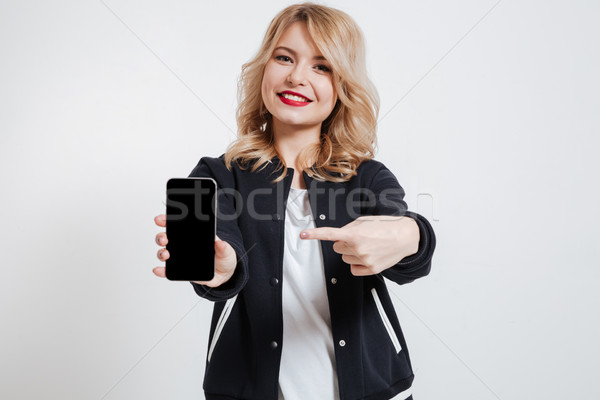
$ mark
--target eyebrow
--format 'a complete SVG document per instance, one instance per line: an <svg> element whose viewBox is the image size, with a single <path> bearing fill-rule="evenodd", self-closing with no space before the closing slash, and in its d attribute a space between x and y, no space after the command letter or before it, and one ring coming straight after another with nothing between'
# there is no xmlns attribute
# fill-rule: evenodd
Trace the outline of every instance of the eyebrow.
<svg viewBox="0 0 600 400"><path fill-rule="evenodd" d="M292 55L296 56L298 54L292 49L287 47L281 46L278 47L274 49L274 51L281 50L285 50L292 54ZM316 56L312 59L316 60L320 60L327 61L325 57L323 56Z"/></svg>

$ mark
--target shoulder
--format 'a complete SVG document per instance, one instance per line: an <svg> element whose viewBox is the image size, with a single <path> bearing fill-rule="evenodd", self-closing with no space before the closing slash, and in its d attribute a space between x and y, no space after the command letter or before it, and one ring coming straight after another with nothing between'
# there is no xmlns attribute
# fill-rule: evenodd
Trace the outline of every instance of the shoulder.
<svg viewBox="0 0 600 400"><path fill-rule="evenodd" d="M378 184L379 182L391 179L396 180L395 176L387 166L382 162L374 159L370 159L363 162L358 166L357 171L357 176L361 178L359 179L363 182L369 187L371 187Z"/></svg>
<svg viewBox="0 0 600 400"><path fill-rule="evenodd" d="M224 153L217 157L207 156L202 156L196 166L196 168L202 167L206 167L214 169L228 169L225 162L225 153ZM231 162L231 170L240 168L236 159Z"/></svg>
<svg viewBox="0 0 600 400"><path fill-rule="evenodd" d="M240 169L236 162L232 162L231 169L227 168L225 161L224 154L223 154L218 157L205 156L200 158L197 164L190 173L189 177L211 177L221 184L225 184L233 179L234 169Z"/></svg>
<svg viewBox="0 0 600 400"><path fill-rule="evenodd" d="M376 173L380 171L382 169L387 169L387 168L382 162L375 159L370 159L365 161L364 161L358 166L357 171L358 174L363 174Z"/></svg>

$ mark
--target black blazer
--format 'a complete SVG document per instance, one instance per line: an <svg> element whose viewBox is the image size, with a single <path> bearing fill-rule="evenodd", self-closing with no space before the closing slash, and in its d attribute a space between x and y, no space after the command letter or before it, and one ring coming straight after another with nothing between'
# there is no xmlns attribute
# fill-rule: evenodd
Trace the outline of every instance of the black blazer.
<svg viewBox="0 0 600 400"><path fill-rule="evenodd" d="M192 171L189 177L212 177L218 184L218 201L217 235L236 250L238 261L235 273L227 283L215 288L191 283L198 295L215 302L210 331L203 388L207 399L231 399L276 400L283 332L281 279L283 260L285 206L294 172L290 167L285 179L275 184L270 183L281 173L275 169L281 161L275 156L262 170L251 173L250 168L242 169L234 161L231 172L226 168L222 154L219 158L203 157ZM394 175L380 161L371 160L361 163L356 174L348 182L338 183L313 179L303 172L316 227L341 227L362 215L405 215L415 219L420 229L419 251L377 275L358 277L350 274L350 268L333 249L333 241L321 241L330 310L340 397L344 400L369 399L388 399L401 392L409 390L414 377L406 343L383 277L398 284L408 283L429 273L435 245L435 235L429 222L423 216L407 210L403 190ZM311 373L311 367L307 364L305 373Z"/></svg>

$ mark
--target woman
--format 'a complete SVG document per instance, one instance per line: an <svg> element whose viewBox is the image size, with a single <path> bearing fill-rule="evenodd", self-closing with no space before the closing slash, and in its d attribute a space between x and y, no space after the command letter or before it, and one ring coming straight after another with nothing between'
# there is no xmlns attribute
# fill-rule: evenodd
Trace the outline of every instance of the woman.
<svg viewBox="0 0 600 400"><path fill-rule="evenodd" d="M406 344L383 278L402 285L429 273L436 238L430 225L421 215L407 211L403 191L393 174L381 163L373 159L376 142L375 130L379 106L377 93L366 74L363 37L355 22L347 14L329 7L306 3L287 7L272 20L257 56L242 67L237 115L239 137L220 158L203 157L191 173L191 177L211 177L218 182L218 217L215 247L215 278L207 282L191 282L198 295L215 302L211 325L203 387L207 399L411 399L412 368ZM160 246L166 246L167 238L163 231L155 239ZM162 262L170 257L166 249L159 250L158 257ZM164 266L153 269L156 276L165 277ZM155 217L157 225L165 227L165 215Z"/></svg>

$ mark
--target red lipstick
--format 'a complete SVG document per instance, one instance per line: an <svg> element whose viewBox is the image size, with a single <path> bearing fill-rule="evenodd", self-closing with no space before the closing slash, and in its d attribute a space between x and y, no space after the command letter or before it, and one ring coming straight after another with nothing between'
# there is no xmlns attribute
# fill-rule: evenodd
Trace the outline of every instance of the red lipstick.
<svg viewBox="0 0 600 400"><path fill-rule="evenodd" d="M278 95L281 101L285 104L293 106L305 106L307 105L312 101L307 98L301 94L286 90L280 93L278 93ZM288 94L298 96L307 100L304 101L297 101L289 99L286 98L282 96L284 94Z"/></svg>

